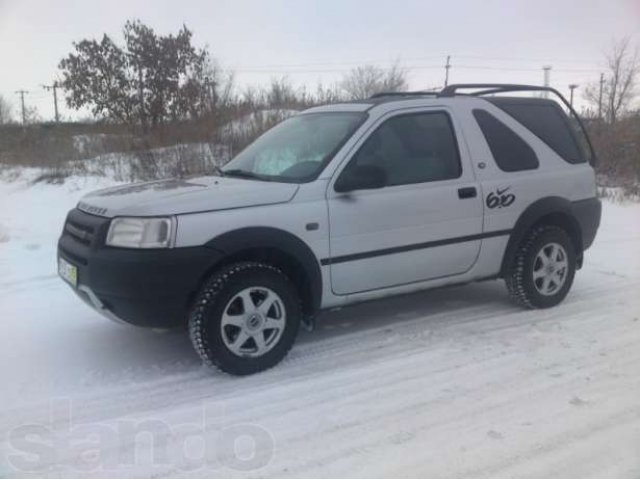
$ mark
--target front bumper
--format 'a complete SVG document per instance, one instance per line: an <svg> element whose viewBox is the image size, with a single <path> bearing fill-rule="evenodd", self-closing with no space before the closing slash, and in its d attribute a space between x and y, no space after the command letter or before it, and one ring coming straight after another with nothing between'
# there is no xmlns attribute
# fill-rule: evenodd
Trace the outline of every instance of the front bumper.
<svg viewBox="0 0 640 480"><path fill-rule="evenodd" d="M86 285L79 285L76 287L71 286L75 292L84 302L106 318L110 319L116 323L125 324L130 323L120 318L111 311L106 306L94 292Z"/></svg>
<svg viewBox="0 0 640 480"><path fill-rule="evenodd" d="M221 253L211 248L199 247L145 250L105 247L104 242L110 219L89 215L74 208L68 215L64 230L58 242L58 255L78 268L78 284L74 291L87 303L100 313L108 318L140 326L160 328L172 328L185 324L190 306L202 282L208 273L222 257Z"/></svg>

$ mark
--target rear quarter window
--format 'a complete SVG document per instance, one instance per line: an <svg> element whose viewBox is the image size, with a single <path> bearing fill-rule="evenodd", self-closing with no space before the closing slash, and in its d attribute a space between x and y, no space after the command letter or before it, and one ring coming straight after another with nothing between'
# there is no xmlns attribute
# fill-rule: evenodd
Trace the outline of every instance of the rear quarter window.
<svg viewBox="0 0 640 480"><path fill-rule="evenodd" d="M586 162L586 158L579 147L570 125L569 120L558 106L550 104L542 104L520 103L516 104L502 103L498 106L528 129L545 143L566 161L573 164Z"/></svg>
<svg viewBox="0 0 640 480"><path fill-rule="evenodd" d="M474 109L473 114L483 134L498 167L502 170L508 172L513 172L537 169L539 165L538 159L532 148L517 134L507 126L487 111L479 109Z"/></svg>

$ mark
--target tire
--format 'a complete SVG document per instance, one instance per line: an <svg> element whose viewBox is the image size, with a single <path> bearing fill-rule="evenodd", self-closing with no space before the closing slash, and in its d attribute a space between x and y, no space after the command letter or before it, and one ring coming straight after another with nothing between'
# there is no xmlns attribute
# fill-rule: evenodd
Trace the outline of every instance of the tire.
<svg viewBox="0 0 640 480"><path fill-rule="evenodd" d="M507 274L505 280L511 298L521 305L527 308L550 308L560 303L568 294L574 279L576 268L576 254L574 245L566 231L559 227L550 225L537 226L529 232L520 245Z"/></svg>
<svg viewBox="0 0 640 480"><path fill-rule="evenodd" d="M189 318L189 332L192 345L204 363L232 375L248 375L271 368L282 360L292 347L298 332L302 316L300 300L295 287L283 272L271 265L255 262L241 262L224 267L207 280L195 300Z"/></svg>

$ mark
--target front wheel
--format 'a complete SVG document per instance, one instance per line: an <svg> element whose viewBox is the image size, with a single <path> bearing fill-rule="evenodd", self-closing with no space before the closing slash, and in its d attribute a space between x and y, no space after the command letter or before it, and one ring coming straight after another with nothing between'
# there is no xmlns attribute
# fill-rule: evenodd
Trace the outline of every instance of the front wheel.
<svg viewBox="0 0 640 480"><path fill-rule="evenodd" d="M573 243L567 233L561 228L554 226L542 226L534 229L525 237L516 254L505 280L511 297L526 308L548 308L559 304L566 296L573 282L576 269L576 253Z"/></svg>
<svg viewBox="0 0 640 480"><path fill-rule="evenodd" d="M205 363L217 367L224 372L236 375L252 374L272 367L284 358L294 343L302 316L297 291L286 275L271 265L254 262L241 262L223 268L208 280L196 298L189 320L190 338L195 349Z"/></svg>

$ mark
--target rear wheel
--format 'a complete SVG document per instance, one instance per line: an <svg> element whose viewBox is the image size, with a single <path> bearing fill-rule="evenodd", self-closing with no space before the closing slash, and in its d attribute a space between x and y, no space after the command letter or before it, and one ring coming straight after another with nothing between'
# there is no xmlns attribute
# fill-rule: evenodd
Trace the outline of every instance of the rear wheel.
<svg viewBox="0 0 640 480"><path fill-rule="evenodd" d="M189 328L192 344L204 362L230 374L243 375L254 373L272 367L284 358L292 346L298 333L301 317L300 302L295 288L285 274L273 266L255 262L240 262L226 267L212 276L206 283L197 297L189 319Z"/></svg>
<svg viewBox="0 0 640 480"><path fill-rule="evenodd" d="M567 233L559 227L547 225L535 228L525 237L516 254L506 278L506 283L511 297L526 308L547 308L557 305L565 298L573 282L576 268L576 253L573 243Z"/></svg>

